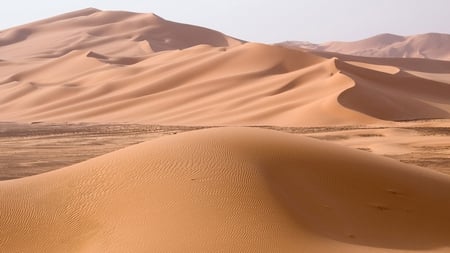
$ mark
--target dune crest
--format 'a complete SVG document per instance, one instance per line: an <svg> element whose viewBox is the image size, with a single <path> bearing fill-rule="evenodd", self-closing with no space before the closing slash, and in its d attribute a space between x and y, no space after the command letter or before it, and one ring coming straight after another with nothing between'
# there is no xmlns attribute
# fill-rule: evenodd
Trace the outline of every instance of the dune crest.
<svg viewBox="0 0 450 253"><path fill-rule="evenodd" d="M315 140L267 130L244 128L222 128L203 130L162 138L114 152L64 169L22 179L0 182L0 225L3 234L0 238L0 248L7 252L123 252L123 250L137 252L200 252L222 250L232 251L297 252L302 248L311 252L329 252L333 250L360 252L368 250L372 252L402 252L418 250L448 251L450 227L449 206L450 179L445 175L406 165L359 151L354 151Z"/></svg>
<svg viewBox="0 0 450 253"><path fill-rule="evenodd" d="M362 58L356 58L335 54L333 58L328 59L305 52L255 43L246 43L209 29L167 21L154 14L145 14L116 11L101 11L93 9L86 9L7 30L0 33L0 54L3 60L0 65L0 117L9 121L94 122L125 122L179 125L274 125L295 126L308 125L365 124L388 121L450 118L449 83L449 70L446 62L406 63L410 66L419 66L414 69L406 69L395 60L380 63ZM388 44L399 37L384 35L374 41L383 40ZM420 66L432 66L441 72L437 75Z"/></svg>
<svg viewBox="0 0 450 253"><path fill-rule="evenodd" d="M168 50L182 49L201 44L206 44L214 46L228 46L241 44L241 41L227 36L219 32L200 27L168 21L154 14L147 14L118 11L103 11L90 8L39 21L5 30L0 32L0 55L6 59L16 60L34 58L53 58L62 56L73 50L91 50L110 56L125 56L132 57L146 55L150 53ZM146 42L150 45L151 51L143 47L142 42Z"/></svg>

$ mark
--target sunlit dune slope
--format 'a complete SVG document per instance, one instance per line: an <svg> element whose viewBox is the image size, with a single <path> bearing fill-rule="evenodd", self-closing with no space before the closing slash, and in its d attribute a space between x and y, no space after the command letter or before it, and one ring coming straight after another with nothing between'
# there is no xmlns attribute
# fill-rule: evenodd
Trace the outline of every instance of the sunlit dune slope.
<svg viewBox="0 0 450 253"><path fill-rule="evenodd" d="M168 21L154 14L147 14L118 11L103 11L90 8L9 29L0 32L0 58L15 60L25 58L53 58L62 56L73 50L94 50L99 53L111 56L137 56L165 50L181 49L201 44L206 44L214 46L226 46L240 44L241 42L216 31L201 27Z"/></svg>
<svg viewBox="0 0 450 253"><path fill-rule="evenodd" d="M155 15L87 9L76 12L6 30L0 33L0 119L4 121L101 122L132 122L162 124L201 125L284 125L288 126L311 125L366 124L388 121L450 118L450 72L446 62L432 61L421 63L427 70L405 69L394 59L385 59L382 63L372 62L364 58L346 59L340 56L328 59L305 52L255 43L245 43L208 29L167 21Z"/></svg>
<svg viewBox="0 0 450 253"><path fill-rule="evenodd" d="M448 252L450 228L450 178L446 175L403 164L360 151L356 151L303 137L266 130L246 128L218 128L198 131L162 138L127 148L56 171L22 179L0 182L0 225L2 233L0 247L5 252L212 252L216 251L251 252L401 252L419 250L429 250L433 252Z"/></svg>

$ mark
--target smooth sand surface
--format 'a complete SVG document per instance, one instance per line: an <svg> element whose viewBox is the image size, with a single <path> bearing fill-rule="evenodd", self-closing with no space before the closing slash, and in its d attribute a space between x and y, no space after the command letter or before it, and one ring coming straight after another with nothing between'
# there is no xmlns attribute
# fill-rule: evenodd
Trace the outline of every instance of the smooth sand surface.
<svg viewBox="0 0 450 253"><path fill-rule="evenodd" d="M335 52L354 55L377 57L415 58L425 58L445 60L450 60L450 34L427 33L429 34L423 34L408 36L401 36L390 34L383 34L359 41L351 42L332 42L321 45L320 50Z"/></svg>
<svg viewBox="0 0 450 253"><path fill-rule="evenodd" d="M232 252L402 252L420 250L432 252L448 252L450 243L450 178L446 175L378 157L362 151L356 151L315 140L268 130L249 128L221 128L201 130L157 139L108 154L59 170L35 176L0 183L0 225L2 233L0 246L4 252Z"/></svg>
<svg viewBox="0 0 450 253"><path fill-rule="evenodd" d="M291 48L302 48L306 50L311 50L332 52L359 56L376 57L401 58L421 58L443 60L450 61L450 34L428 33L409 36L401 36L393 34L381 34L368 38L357 41L346 42L342 41L335 41L319 44L315 44L299 41L289 41L278 44Z"/></svg>
<svg viewBox="0 0 450 253"><path fill-rule="evenodd" d="M174 125L282 125L287 126L353 124L370 124L382 121L450 118L450 87L447 80L450 70L445 62L432 62L437 70L441 69L440 77L430 81L427 70L421 70L421 74L408 72L404 67L388 62L380 64L367 62L362 58L344 60L339 57L327 59L310 53L273 46L254 43L244 43L212 30L167 21L153 14L103 11L89 9L3 31L0 35L3 41L0 53L4 61L0 63L0 117L6 121L93 122L127 122ZM404 63L407 67L416 63Z"/></svg>

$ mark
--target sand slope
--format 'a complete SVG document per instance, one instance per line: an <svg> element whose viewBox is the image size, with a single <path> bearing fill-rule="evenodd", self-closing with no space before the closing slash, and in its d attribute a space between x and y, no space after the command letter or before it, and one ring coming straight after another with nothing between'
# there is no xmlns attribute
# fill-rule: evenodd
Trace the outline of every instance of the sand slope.
<svg viewBox="0 0 450 253"><path fill-rule="evenodd" d="M244 128L221 128L196 131L158 139L121 150L60 170L22 179L0 182L0 225L1 229L0 248L4 252L270 252L401 252L419 250L429 250L433 252L448 252L450 244L450 194L450 178L446 175L399 163L360 151L355 151L315 140L268 130Z"/></svg>
<svg viewBox="0 0 450 253"><path fill-rule="evenodd" d="M402 36L391 34L381 34L365 39L357 41L349 42L334 41L321 44L315 44L304 42L289 41L279 44L289 47L298 47L310 50L326 51L359 56L378 57L412 58L421 58L445 60L450 60L450 34L428 33L409 36Z"/></svg>
<svg viewBox="0 0 450 253"><path fill-rule="evenodd" d="M130 122L183 125L287 125L368 124L382 121L450 118L449 83L450 72L446 62L433 62L435 70L440 70L438 77L429 70L411 73L393 62L371 63L363 59L324 58L308 53L275 46L242 42L209 29L169 22L153 14L103 11L87 9L14 28L1 32L0 61L0 121L51 121Z"/></svg>
<svg viewBox="0 0 450 253"><path fill-rule="evenodd" d="M240 44L240 41L224 35L218 32L205 28L168 21L154 14L146 14L117 11L103 11L91 8L65 14L52 18L8 29L0 32L0 55L3 60L16 60L26 58L52 58L62 56L73 50L94 50L98 53L110 56L138 56L160 51L175 49L181 49L200 44L206 44L216 46L224 46Z"/></svg>

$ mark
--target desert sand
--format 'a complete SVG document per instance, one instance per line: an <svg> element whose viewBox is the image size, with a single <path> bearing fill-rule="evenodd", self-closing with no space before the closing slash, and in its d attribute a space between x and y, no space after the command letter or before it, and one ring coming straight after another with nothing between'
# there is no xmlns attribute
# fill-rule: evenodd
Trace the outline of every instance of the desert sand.
<svg viewBox="0 0 450 253"><path fill-rule="evenodd" d="M363 58L344 60L337 58L325 58L301 51L254 43L245 43L211 30L167 21L153 14L141 14L121 12L104 12L89 9L10 29L1 33L3 45L0 49L0 55L4 62L0 63L0 116L4 121L97 122L123 122L180 125L282 125L287 126L341 124L368 124L382 121L450 118L449 85L445 81L450 73L447 62L435 62L439 76L428 75L429 71L414 68L414 60L404 62L401 66L381 66L365 63ZM416 72L410 73L411 67Z"/></svg>
<svg viewBox="0 0 450 253"><path fill-rule="evenodd" d="M138 124L124 124L70 123L60 124L54 123L34 122L33 124L19 123L0 123L0 142L2 146L2 152L0 152L0 180L7 180L40 174L49 171L62 168L132 145L151 140L167 135L172 135L189 131L198 130L212 127L198 126L177 126ZM333 142L344 146L391 158L406 163L420 166L450 175L450 129L447 121L432 121L416 122L369 126L359 125L350 126L294 127L262 126L257 127L310 137L329 142Z"/></svg>
<svg viewBox="0 0 450 253"><path fill-rule="evenodd" d="M202 252L208 251L291 252L305 251L312 252L344 251L349 252L379 252L432 249L436 252L448 252L448 235L450 231L450 178L442 174L327 143L267 130L239 128L221 128L197 131L158 139L124 149L72 166L37 176L0 183L2 223L1 248L7 252Z"/></svg>
<svg viewBox="0 0 450 253"><path fill-rule="evenodd" d="M440 60L450 60L450 34L431 33L403 36L385 33L361 40L348 42L338 41L334 41L318 44L299 41L289 41L278 44L291 48L303 48L308 50L332 52L357 56L376 57L401 58L422 58Z"/></svg>
<svg viewBox="0 0 450 253"><path fill-rule="evenodd" d="M0 221L0 252L347 252L450 252L450 62L426 59L374 58L326 52L313 52L243 41L210 29L168 21L156 15L115 11L102 11L90 8L0 31Z"/></svg>

